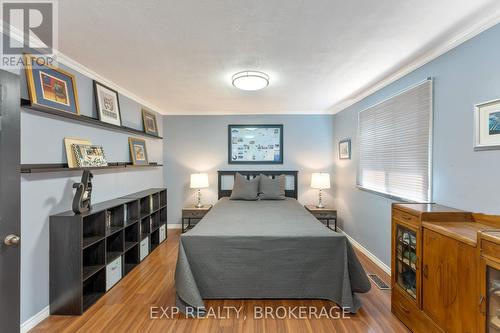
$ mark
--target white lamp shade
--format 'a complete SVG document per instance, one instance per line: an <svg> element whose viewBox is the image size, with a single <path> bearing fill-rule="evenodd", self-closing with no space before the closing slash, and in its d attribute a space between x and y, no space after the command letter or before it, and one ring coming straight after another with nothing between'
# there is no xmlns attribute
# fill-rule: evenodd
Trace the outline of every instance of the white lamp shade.
<svg viewBox="0 0 500 333"><path fill-rule="evenodd" d="M317 189L329 189L330 187L330 175L327 173L312 173L311 180L311 187Z"/></svg>
<svg viewBox="0 0 500 333"><path fill-rule="evenodd" d="M208 178L208 174L206 173L194 173L196 174L191 174L191 176L190 187L193 188L197 189L206 188L209 186Z"/></svg>

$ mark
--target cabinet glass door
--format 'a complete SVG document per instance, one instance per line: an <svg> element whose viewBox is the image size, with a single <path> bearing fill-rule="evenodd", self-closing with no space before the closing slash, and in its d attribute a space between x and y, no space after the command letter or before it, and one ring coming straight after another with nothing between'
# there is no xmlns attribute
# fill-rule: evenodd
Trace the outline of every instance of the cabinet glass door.
<svg viewBox="0 0 500 333"><path fill-rule="evenodd" d="M416 300L416 294L417 292L416 287L417 283L416 278L416 264L417 259L416 242L417 238L416 231L412 230L401 225L397 225L396 240L396 274L397 272L396 280L398 285L412 298Z"/></svg>
<svg viewBox="0 0 500 333"><path fill-rule="evenodd" d="M500 333L500 270L498 270L488 266L487 269L487 333Z"/></svg>

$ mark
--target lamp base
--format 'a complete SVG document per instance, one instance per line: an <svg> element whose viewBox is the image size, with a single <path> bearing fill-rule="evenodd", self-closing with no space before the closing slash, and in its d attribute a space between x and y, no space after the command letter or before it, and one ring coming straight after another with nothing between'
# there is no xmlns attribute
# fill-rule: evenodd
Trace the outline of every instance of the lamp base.
<svg viewBox="0 0 500 333"><path fill-rule="evenodd" d="M315 206L318 208L325 208L325 206L321 203Z"/></svg>
<svg viewBox="0 0 500 333"><path fill-rule="evenodd" d="M203 204L199 203L194 206L197 208L202 208L205 206Z"/></svg>

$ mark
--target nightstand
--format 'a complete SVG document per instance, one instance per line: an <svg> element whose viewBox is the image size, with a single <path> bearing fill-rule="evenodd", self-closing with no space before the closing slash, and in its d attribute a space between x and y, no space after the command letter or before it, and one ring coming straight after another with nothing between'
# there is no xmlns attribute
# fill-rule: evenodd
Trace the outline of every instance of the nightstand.
<svg viewBox="0 0 500 333"><path fill-rule="evenodd" d="M319 208L314 205L306 205L304 206L315 218L324 223L326 222L326 226L332 230L337 231L337 211L334 209L328 207L320 208ZM334 223L334 229L331 228L330 223L333 219Z"/></svg>
<svg viewBox="0 0 500 333"><path fill-rule="evenodd" d="M204 205L203 207L199 208L198 208L194 205L189 205L191 206L184 207L182 210L182 233L183 233L194 227L197 224L191 224L192 220L196 220L196 222L197 222L203 218L208 212L212 207L212 205Z"/></svg>

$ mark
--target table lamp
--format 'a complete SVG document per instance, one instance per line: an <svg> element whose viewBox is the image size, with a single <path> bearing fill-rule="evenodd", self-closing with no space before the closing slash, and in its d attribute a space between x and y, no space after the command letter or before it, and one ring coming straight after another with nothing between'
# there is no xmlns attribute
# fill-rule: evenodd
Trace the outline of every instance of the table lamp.
<svg viewBox="0 0 500 333"><path fill-rule="evenodd" d="M201 203L201 189L204 188L208 188L209 185L208 180L208 174L206 173L194 173L196 174L191 174L190 188L197 189L198 191L198 198L196 208L202 208L203 206Z"/></svg>
<svg viewBox="0 0 500 333"><path fill-rule="evenodd" d="M317 189L319 189L319 199L318 203L317 208L324 208L324 206L322 202L322 190L325 189L330 189L330 177L329 173L312 173L311 180L311 187Z"/></svg>

